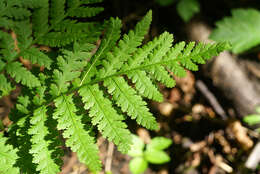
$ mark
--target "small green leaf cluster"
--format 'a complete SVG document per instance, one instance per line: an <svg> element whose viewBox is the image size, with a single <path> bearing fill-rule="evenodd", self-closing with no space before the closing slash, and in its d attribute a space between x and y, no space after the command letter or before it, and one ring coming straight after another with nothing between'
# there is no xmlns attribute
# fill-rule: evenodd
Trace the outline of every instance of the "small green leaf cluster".
<svg viewBox="0 0 260 174"><path fill-rule="evenodd" d="M133 138L133 143L130 150L127 154L134 158L130 161L129 168L130 166L130 171L134 174L140 174L144 172L148 167L148 163L155 164L161 164L166 163L170 161L170 158L167 153L163 151L167 148L172 144L172 140L167 138L161 137L157 137L153 138L149 144L145 145L143 141L137 136L132 134Z"/></svg>
<svg viewBox="0 0 260 174"><path fill-rule="evenodd" d="M256 114L252 114L248 115L243 118L243 121L252 126L260 123L260 107L256 107ZM260 128L256 129L260 132Z"/></svg>

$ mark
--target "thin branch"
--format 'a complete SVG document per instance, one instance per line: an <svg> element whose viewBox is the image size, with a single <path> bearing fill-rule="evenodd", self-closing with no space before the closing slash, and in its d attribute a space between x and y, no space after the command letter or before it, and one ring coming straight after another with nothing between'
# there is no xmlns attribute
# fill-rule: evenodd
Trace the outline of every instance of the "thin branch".
<svg viewBox="0 0 260 174"><path fill-rule="evenodd" d="M227 116L226 113L219 103L216 98L213 94L207 87L204 82L200 81L202 80L197 80L196 85L196 86L199 90L207 99L211 105L214 109L217 114L220 115L223 120L227 120Z"/></svg>
<svg viewBox="0 0 260 174"><path fill-rule="evenodd" d="M111 170L113 156L114 146L115 145L111 142L109 142L108 147L106 160L105 165L105 172L110 172Z"/></svg>

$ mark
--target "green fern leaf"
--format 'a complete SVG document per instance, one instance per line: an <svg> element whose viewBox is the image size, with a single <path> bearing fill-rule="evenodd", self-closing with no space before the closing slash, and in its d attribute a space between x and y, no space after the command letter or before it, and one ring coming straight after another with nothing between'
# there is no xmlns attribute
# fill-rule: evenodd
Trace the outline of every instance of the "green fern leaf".
<svg viewBox="0 0 260 174"><path fill-rule="evenodd" d="M15 18L13 19L20 20L25 19L31 15L31 13L28 9L17 7L11 7L13 8L8 8L10 9L6 10L6 14L5 15L10 18Z"/></svg>
<svg viewBox="0 0 260 174"><path fill-rule="evenodd" d="M33 13L32 18L32 26L34 33L35 38L36 36L36 43L53 47L61 47L69 44L75 41L78 41L83 39L96 37L100 35L100 31L96 25L96 22L90 22L84 23L77 20L71 20L70 16L73 14L78 17L91 16L95 16L96 13L98 13L99 9L103 9L100 7L90 7L86 6L83 2L76 0L72 2L63 0L52 0L49 9L49 4L47 0L46 0L41 3L41 8L36 9ZM68 9L66 6L67 3Z"/></svg>
<svg viewBox="0 0 260 174"><path fill-rule="evenodd" d="M34 0L24 0L20 2L22 7L31 8L31 9L40 8L42 5L42 1Z"/></svg>
<svg viewBox="0 0 260 174"><path fill-rule="evenodd" d="M24 68L21 63L17 62L13 62L8 64L7 63L6 69L7 73L11 75L10 76L14 78L17 83L21 82L24 85L30 87L35 87L40 85L40 83L38 79L29 71Z"/></svg>
<svg viewBox="0 0 260 174"><path fill-rule="evenodd" d="M50 65L52 64L52 60L45 54L36 48L32 47L33 48L26 49L26 50L22 52L21 56L25 59L31 60L29 61L34 64L40 64L38 65L43 66L47 68L48 69L50 69Z"/></svg>
<svg viewBox="0 0 260 174"><path fill-rule="evenodd" d="M99 159L98 152L98 148L96 144L94 142L94 138L90 136L88 132L84 130L83 125L81 122L82 116L76 115L77 110L74 104L72 99L72 95L68 96L62 96L58 98L54 101L57 108L53 116L54 119L57 119L58 123L58 127L57 125L58 130L64 130L63 135L63 137L67 139L65 144L71 148L73 152L77 152L78 157L80 161L81 162L85 164L89 167L91 171L97 171L101 170L101 163Z"/></svg>
<svg viewBox="0 0 260 174"><path fill-rule="evenodd" d="M5 32L0 31L0 43L1 41L0 49L1 47L0 52L1 58L2 60L6 60L7 62L14 61L12 60L16 59L17 54L19 54L15 51L14 42L14 41L10 35Z"/></svg>
<svg viewBox="0 0 260 174"><path fill-rule="evenodd" d="M32 23L33 27L32 27L34 34L34 35L36 38L40 38L45 34L48 32L49 24L48 26L49 9L49 5L48 0L40 0L41 7L34 10L32 14Z"/></svg>
<svg viewBox="0 0 260 174"><path fill-rule="evenodd" d="M59 172L60 172L59 166L55 163L51 156L52 156L53 150L48 150L50 143L47 139L46 141L45 138L49 133L48 129L45 125L45 122L47 118L46 114L47 110L45 106L43 106L35 110L33 116L30 121L31 125L32 125L28 132L33 137L31 138L32 146L30 152L33 156L33 162L37 164L38 164L36 170L40 172L40 174L55 174Z"/></svg>
<svg viewBox="0 0 260 174"><path fill-rule="evenodd" d="M81 38L87 37L88 36L84 33L80 33L62 32L50 32L46 34L45 33L44 37L38 39L38 43L43 45L47 45L53 47L61 47L67 45L72 42L77 40Z"/></svg>
<svg viewBox="0 0 260 174"><path fill-rule="evenodd" d="M89 109L90 110L89 115L92 119L92 124L98 126L98 130L101 132L103 136L108 138L108 140L112 141L117 145L119 150L124 153L125 153L130 149L131 141L131 135L128 129L127 128L126 130L127 126L122 120L124 120L123 116L118 114L114 108L113 109L112 104L108 99L104 98L103 93L100 89L99 91L98 85L95 85L91 86L83 86L79 91L80 96L81 96L83 101L85 104L85 109Z"/></svg>
<svg viewBox="0 0 260 174"><path fill-rule="evenodd" d="M152 50L150 50L154 52L151 54L150 54L149 58L144 61L144 64L148 64L150 62L160 62L170 49L172 45L173 40L173 36L170 34L166 32L159 37L159 41L161 39L164 41L159 44ZM145 68L156 80L165 84L166 84L167 87L173 87L175 84L174 80L171 78L168 72L164 67L160 65L158 65L154 66Z"/></svg>
<svg viewBox="0 0 260 174"><path fill-rule="evenodd" d="M9 19L6 17L0 17L0 27L4 28L9 29L13 27L13 21Z"/></svg>
<svg viewBox="0 0 260 174"><path fill-rule="evenodd" d="M65 4L66 0L52 0L51 2L50 15L51 19L50 21L52 25L55 25L64 19L65 15Z"/></svg>
<svg viewBox="0 0 260 174"><path fill-rule="evenodd" d="M93 4L103 2L103 0L67 0L67 7L68 5L70 11L70 9L74 9L82 5L84 6L85 5Z"/></svg>
<svg viewBox="0 0 260 174"><path fill-rule="evenodd" d="M221 42L226 41L230 42L232 45L232 51L235 53L241 53L248 50L253 47L259 44L260 42L260 13L258 10L252 9L235 9L231 11L232 13L232 17L226 17L216 23L217 28L213 30L212 34L210 36L211 39Z"/></svg>
<svg viewBox="0 0 260 174"><path fill-rule="evenodd" d="M25 49L26 49L31 46L33 39L31 36L32 35L32 31L30 25L30 21L28 20L20 21L15 23L14 27L14 31L16 35L16 38L18 42L18 46L17 51L19 52L24 50Z"/></svg>
<svg viewBox="0 0 260 174"><path fill-rule="evenodd" d="M4 68L5 66L5 62L2 60L1 59L3 59L0 55L0 73Z"/></svg>
<svg viewBox="0 0 260 174"><path fill-rule="evenodd" d="M168 50L169 45L172 41L172 36L168 33L166 32L162 34L157 38L145 45L141 48L139 48L133 56L133 59L128 59L128 64L125 68L127 69L132 68L139 65L144 62L149 55L153 54L153 51L159 47L160 47L166 43L167 43L168 46L166 50ZM128 73L128 77L132 79L133 83L136 83L136 87L139 92L150 99L156 100L157 101L161 101L162 97L152 83L152 82L149 78L144 71L142 71L138 70L131 73ZM149 68L149 73L151 73L154 79L158 80L164 84L168 87L173 87L175 83L168 73L163 67L152 67L154 68ZM162 57L164 53L161 55L158 54L152 58L152 59L156 59L157 57L156 56L158 56Z"/></svg>
<svg viewBox="0 0 260 174"><path fill-rule="evenodd" d="M92 76L94 76L96 72L96 71L95 67L99 64L101 64L101 60L105 58L104 57L115 45L120 36L121 21L117 18L116 19L112 18L104 25L106 25L107 31L103 38L101 43L95 55L91 58L91 62L87 65L86 70L82 73L81 77L82 75L80 86L85 83L90 81Z"/></svg>
<svg viewBox="0 0 260 174"><path fill-rule="evenodd" d="M7 138L3 137L3 133L0 133L0 173L7 174L16 174L20 173L18 168L14 167L14 165L16 161L18 158L17 153L17 149L15 149L10 145L6 145Z"/></svg>
<svg viewBox="0 0 260 174"><path fill-rule="evenodd" d="M53 96L57 96L67 91L69 86L70 86L70 81L72 81L81 75L81 70L85 67L87 62L85 60L89 57L86 57L86 53L88 56L88 53L84 50L80 51L80 50L74 52L66 50L63 50L64 56L59 56L57 59L58 65L60 70L55 69L53 73L53 81L57 84L52 84L51 87L51 93Z"/></svg>
<svg viewBox="0 0 260 174"><path fill-rule="evenodd" d="M104 10L102 7L79 7L73 10L69 11L68 15L72 17L91 17L95 16Z"/></svg>
<svg viewBox="0 0 260 174"><path fill-rule="evenodd" d="M31 113L30 112L27 107L29 106L30 102L29 97L27 96L19 96L16 105L17 110L21 112L22 113L27 114Z"/></svg>
<svg viewBox="0 0 260 174"><path fill-rule="evenodd" d="M0 99L2 96L6 96L7 95L14 89L11 85L12 84L8 82L6 78L3 74L0 74Z"/></svg>
<svg viewBox="0 0 260 174"><path fill-rule="evenodd" d="M138 70L127 74L130 79L132 79L132 82L135 83L135 86L139 93L145 97L159 102L163 100L163 96L162 95L157 88L153 83L149 77L147 75L145 71L142 71Z"/></svg>
<svg viewBox="0 0 260 174"><path fill-rule="evenodd" d="M183 51L182 58L180 60L181 64L186 68L193 71L197 71L198 70L198 66L192 62L191 58L190 57L191 52L195 45L195 42L190 42Z"/></svg>
<svg viewBox="0 0 260 174"><path fill-rule="evenodd" d="M108 92L113 95L113 99L116 103L117 105L121 107L122 111L127 113L132 119L136 119L138 124L139 124L149 129L158 129L158 126L156 121L152 114L149 111L149 110L146 105L146 102L143 101L141 97L137 95L135 90L128 85L124 79L125 78L119 77L115 77L104 81L104 85L108 88Z"/></svg>
<svg viewBox="0 0 260 174"><path fill-rule="evenodd" d="M118 47L114 48L112 53L109 52L107 55L107 60L103 61L104 69L101 69L100 74L100 78L110 75L114 73L119 69L120 69L124 62L125 61L129 59L131 53L135 52L138 46L140 46L144 37L144 36L148 31L152 18L152 13L150 10L145 17L138 23L137 24L133 32L132 30L127 34L129 35L124 35L123 39L119 41Z"/></svg>
<svg viewBox="0 0 260 174"><path fill-rule="evenodd" d="M96 31L98 27L98 23L92 22L79 22L75 20L67 19L66 19L56 24L54 29L55 31L68 32L84 32L88 33L90 32L94 32L94 28Z"/></svg>

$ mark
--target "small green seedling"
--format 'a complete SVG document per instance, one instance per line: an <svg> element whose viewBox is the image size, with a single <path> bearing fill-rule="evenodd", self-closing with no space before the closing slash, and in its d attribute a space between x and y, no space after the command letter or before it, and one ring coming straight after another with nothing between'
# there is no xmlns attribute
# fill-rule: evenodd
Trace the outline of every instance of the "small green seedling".
<svg viewBox="0 0 260 174"><path fill-rule="evenodd" d="M140 174L144 172L148 167L148 163L155 164L161 164L171 161L169 156L166 152L162 151L167 148L172 144L172 140L162 137L157 137L153 138L149 144L145 145L143 141L137 136L132 134L133 138L133 146L132 144L131 149L128 153L129 156L133 157L133 158L130 162L129 166L130 170L133 174Z"/></svg>
<svg viewBox="0 0 260 174"><path fill-rule="evenodd" d="M255 114L248 115L242 120L245 122L250 125L252 125L259 124L260 122L260 107L257 107L256 110L257 113ZM260 128L258 128L259 133L260 132Z"/></svg>

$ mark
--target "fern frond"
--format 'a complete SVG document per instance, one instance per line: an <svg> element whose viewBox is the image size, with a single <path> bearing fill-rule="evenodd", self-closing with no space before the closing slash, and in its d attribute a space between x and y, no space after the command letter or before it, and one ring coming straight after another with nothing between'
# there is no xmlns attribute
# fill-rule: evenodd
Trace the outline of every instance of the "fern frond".
<svg viewBox="0 0 260 174"><path fill-rule="evenodd" d="M0 17L0 27L8 29L12 28L13 24L13 21L9 19L6 17Z"/></svg>
<svg viewBox="0 0 260 174"><path fill-rule="evenodd" d="M157 49L166 43L167 43L168 47L166 47L168 51L169 45L172 41L172 36L167 32L165 32L158 37L148 43L141 48L139 48L133 56L133 58L128 60L128 65L124 68L128 69L137 66L141 64L145 61L148 61L144 58L150 57L153 52L156 48ZM132 79L133 83L136 83L136 87L138 91L146 97L157 101L161 101L162 99L161 95L153 84L149 77L147 76L145 71L138 70L130 73L127 73L128 77ZM154 67L149 69L149 73L151 73L154 79L155 79L164 84L168 87L173 87L175 83L174 81L169 74L163 67ZM156 59L158 55L159 59L159 55L158 53L151 59Z"/></svg>
<svg viewBox="0 0 260 174"><path fill-rule="evenodd" d="M15 50L14 41L10 35L5 32L1 31L0 32L0 49L1 47L0 52L1 58L2 60L6 60L7 62L14 61L12 60L16 59L17 54L18 54Z"/></svg>
<svg viewBox="0 0 260 174"><path fill-rule="evenodd" d="M31 35L32 35L32 31L30 26L30 22L29 20L26 20L22 21L16 22L13 29L15 33L15 37L14 41L16 42L18 41L17 45L16 46L16 51L19 52L23 51L31 46L32 44L33 39Z"/></svg>
<svg viewBox="0 0 260 174"><path fill-rule="evenodd" d="M103 63L104 67L100 72L100 77L102 78L106 76L110 75L114 73L119 69L120 69L124 62L125 61L129 59L131 53L135 52L138 46L140 46L144 37L145 34L147 34L152 18L152 13L150 10L145 17L138 23L137 24L133 32L132 30L127 34L129 35L124 35L123 39L119 41L118 47L115 47L112 52L113 53L108 52L106 60Z"/></svg>
<svg viewBox="0 0 260 174"><path fill-rule="evenodd" d="M22 0L24 1L20 1L22 7L34 9L36 8L40 8L42 4L41 5L42 1L42 0L41 1L35 0Z"/></svg>
<svg viewBox="0 0 260 174"><path fill-rule="evenodd" d="M91 17L95 16L104 10L102 7L80 7L74 10L70 11L68 15L72 17Z"/></svg>
<svg viewBox="0 0 260 174"><path fill-rule="evenodd" d="M91 58L90 62L87 66L85 71L83 73L82 71L80 86L85 83L90 81L92 76L94 76L96 72L97 74L96 67L99 63L100 64L102 59L104 59L104 57L115 45L117 41L120 37L120 29L122 25L120 20L117 17L116 19L112 18L105 24L107 30L97 51L93 57Z"/></svg>
<svg viewBox="0 0 260 174"><path fill-rule="evenodd" d="M100 0L41 0L36 5L36 0L1 0L0 5L0 21L4 21L3 26L10 27L0 31L0 93L5 95L9 93L12 88L12 84L18 83L23 84L22 88L23 94L18 99L13 117L10 117L14 124L8 133L12 137L9 143L18 149L17 153L19 157L14 165L22 168L21 173L59 173L59 165L60 153L56 153L61 145L53 139L61 140L56 136L62 133L68 147L77 154L80 161L85 164L94 172L101 170L101 161L99 160L98 149L91 131L92 127L96 126L103 136L116 144L121 152L127 152L132 144L131 135L124 121L123 112L140 125L153 130L158 128L155 117L150 113L144 98L162 101L163 97L156 85L158 81L169 87L176 85L173 76L184 76L187 70L197 70L198 65L227 48L226 44L196 44L192 42L187 45L183 42L173 45L173 36L166 32L145 45L141 46L145 36L147 34L152 17L151 11L131 30L121 38L120 29L122 25L118 18L112 18L101 25L96 22L82 22L81 17L90 17L103 10L94 4L102 1ZM42 72L34 76L35 68L31 70L25 68L19 61L20 57L28 60L32 63L48 68L39 70ZM22 14L6 10L7 5L8 8L24 10ZM38 44L42 48L48 50L46 54L38 49ZM78 109L83 103L85 109ZM104 34L100 40L101 29ZM53 116L48 118L47 114Z"/></svg>
<svg viewBox="0 0 260 174"><path fill-rule="evenodd" d="M36 170L40 172L40 174L55 174L59 172L60 172L60 168L55 162L51 155L53 152L53 150L48 150L50 143L48 140L44 140L49 133L48 129L45 125L45 121L47 120L47 116L46 114L47 110L45 106L42 106L34 111L33 116L30 121L31 125L32 125L28 132L33 137L31 138L32 146L30 152L33 156L33 162L37 164L38 164Z"/></svg>
<svg viewBox="0 0 260 174"><path fill-rule="evenodd" d="M3 96L5 96L9 94L14 88L12 87L10 82L7 81L6 77L2 74L0 74L0 98Z"/></svg>
<svg viewBox="0 0 260 174"><path fill-rule="evenodd" d="M101 11L102 7L89 7L84 5L87 5L78 0L72 1L74 2L62 0L51 0L50 6L47 0L46 0L42 3L42 7L37 9L33 14L32 27L35 32L36 40L37 44L47 45L53 47L61 47L69 44L75 41L83 40L81 39L86 38L90 38L93 36L100 35L100 32L97 27L93 27L97 23L93 22L88 22L88 24L84 23L78 23L78 20L72 20L69 17L73 16L81 18L82 17L89 17L94 16ZM50 19L50 23L49 21L48 17ZM68 9L66 6L67 3ZM72 21L74 22L67 22Z"/></svg>
<svg viewBox="0 0 260 174"><path fill-rule="evenodd" d="M27 107L28 107L31 102L32 101L30 101L28 96L19 96L17 101L16 106L17 110L24 114L29 114L30 111L29 111Z"/></svg>
<svg viewBox="0 0 260 174"><path fill-rule="evenodd" d="M44 36L48 31L49 25L48 26L49 9L49 5L48 0L40 0L41 7L34 10L32 14L32 22L33 26L32 29L36 38L40 38Z"/></svg>
<svg viewBox="0 0 260 174"><path fill-rule="evenodd" d="M55 26L54 30L56 31L65 32L83 32L90 33L88 32L93 32L95 31L93 30L98 28L98 23L92 22L79 22L75 20L67 19L64 20L56 25Z"/></svg>
<svg viewBox="0 0 260 174"><path fill-rule="evenodd" d="M33 156L28 152L31 148L31 140L30 142L31 137L28 133L28 131L30 127L30 115L26 115L19 113L20 114L15 113L17 114L11 116L12 121L15 121L16 123L11 125L10 129L8 129L8 135L10 135L10 143L15 147L18 149L17 154L19 157L16 161L15 166L19 166L21 173L28 174L33 173L37 173L36 169L36 165L32 162L33 158Z"/></svg>
<svg viewBox="0 0 260 174"><path fill-rule="evenodd" d="M24 85L30 87L35 87L40 85L40 83L37 77L32 74L32 73L22 66L22 64L18 62L14 62L7 64L6 69L7 73L11 75L10 76L14 78L17 83L21 82Z"/></svg>
<svg viewBox="0 0 260 174"><path fill-rule="evenodd" d="M137 95L135 90L128 85L124 78L120 77L115 77L104 81L104 86L108 87L108 92L113 95L113 99L117 105L121 107L122 111L127 113L132 119L136 119L138 124L139 124L151 130L158 129L158 126L156 121L154 117L149 111L149 110L146 105L146 102L143 101L141 97Z"/></svg>
<svg viewBox="0 0 260 174"><path fill-rule="evenodd" d="M45 54L38 49L33 47L29 48L22 52L21 56L25 59L31 60L30 61L31 63L46 67L48 69L50 69L50 67L53 61Z"/></svg>
<svg viewBox="0 0 260 174"><path fill-rule="evenodd" d="M52 0L50 5L51 5L50 11L50 15L51 19L50 21L52 25L56 25L57 24L63 20L65 16L65 4L66 0Z"/></svg>
<svg viewBox="0 0 260 174"><path fill-rule="evenodd" d="M145 97L146 97L153 100L158 101L158 102L163 100L163 96L162 95L157 88L153 83L149 77L147 75L145 71L138 70L127 74L130 79L132 79L132 82L135 83L135 86L139 93Z"/></svg>
<svg viewBox="0 0 260 174"><path fill-rule="evenodd" d="M74 1L68 1L68 8L69 6L68 12L68 16L73 17L91 17L95 16L104 10L104 8L102 7L93 7L85 6L90 4L102 2L102 0L76 0Z"/></svg>
<svg viewBox="0 0 260 174"><path fill-rule="evenodd" d="M166 85L166 87L170 88L174 87L176 83L175 81L169 73L165 68L166 67L160 66L150 66L146 68L145 68L150 75L156 80L160 82L165 85ZM176 73L175 71L172 73Z"/></svg>
<svg viewBox="0 0 260 174"><path fill-rule="evenodd" d="M90 136L88 132L83 128L83 124L81 123L82 117L83 116L77 115L76 114L77 110L73 102L72 95L68 95L70 96L62 96L54 100L55 104L56 108L57 108L53 116L54 119L57 119L58 123L57 127L59 131L60 130L64 130L63 135L63 137L67 139L65 144L71 148L73 152L77 152L78 157L80 161L81 162L85 164L89 167L91 171L99 171L101 168L101 163L99 159L98 152L98 148L94 141L94 138Z"/></svg>
<svg viewBox="0 0 260 174"><path fill-rule="evenodd" d="M57 84L52 84L51 89L51 93L53 96L57 96L67 91L69 86L70 86L70 82L80 76L82 68L85 67L87 62L85 61L88 57L85 56L90 54L84 50L79 50L75 52L74 52L66 50L63 51L64 55L64 57L60 56L57 58L57 62L59 69L55 69L53 75L53 81Z"/></svg>
<svg viewBox="0 0 260 174"><path fill-rule="evenodd" d="M6 144L7 138L3 137L3 133L0 133L0 173L2 173L15 174L20 173L18 168L13 166L18 158L17 151L17 149L15 149L10 145L8 145Z"/></svg>
<svg viewBox="0 0 260 174"><path fill-rule="evenodd" d="M85 107L84 108L88 110L89 108L89 115L92 119L92 124L98 126L98 130L103 133L101 134L106 138L108 138L108 140L112 141L117 145L119 150L124 153L128 151L130 149L131 141L131 135L128 129L127 128L126 130L127 126L123 121L124 120L123 116L118 114L117 112L113 107L111 102L103 96L103 92L99 89L98 85L93 85L91 86L83 86L79 91L80 96L81 96L84 103L85 103Z"/></svg>
<svg viewBox="0 0 260 174"><path fill-rule="evenodd" d="M31 14L31 12L27 9L15 6L14 7L6 9L6 11L5 15L10 18L13 18L17 20L21 20L26 18L30 16Z"/></svg>
<svg viewBox="0 0 260 174"><path fill-rule="evenodd" d="M45 36L40 39L38 39L38 43L43 45L47 45L53 47L59 47L67 45L72 42L82 38L87 37L87 35L83 33L65 32L50 32L46 34L45 35Z"/></svg>

